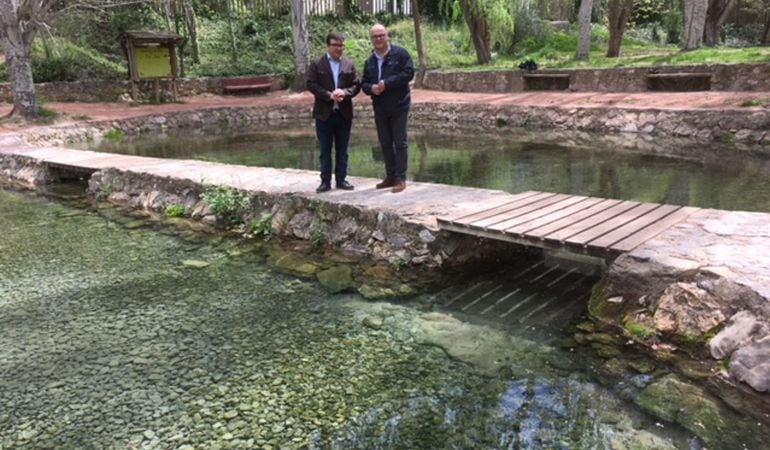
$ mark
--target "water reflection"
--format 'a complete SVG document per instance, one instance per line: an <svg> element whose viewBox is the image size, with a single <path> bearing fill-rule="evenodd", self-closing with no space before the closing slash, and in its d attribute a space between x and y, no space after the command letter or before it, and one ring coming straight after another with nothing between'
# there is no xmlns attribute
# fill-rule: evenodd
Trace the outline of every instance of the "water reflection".
<svg viewBox="0 0 770 450"><path fill-rule="evenodd" d="M410 151L410 176L418 181L496 189L514 193L531 190L734 210L770 211L770 160L761 156L751 156L750 150L727 143L703 143L679 139L653 139L629 135L602 136L579 133L506 129L500 132L421 129L415 127L411 134ZM211 134L136 138L118 143L104 142L91 147L103 151L171 158L186 158L256 166L318 170L318 153L312 126L287 126L270 131L235 135ZM352 175L380 178L384 173L374 131L360 125L352 135L349 166Z"/></svg>

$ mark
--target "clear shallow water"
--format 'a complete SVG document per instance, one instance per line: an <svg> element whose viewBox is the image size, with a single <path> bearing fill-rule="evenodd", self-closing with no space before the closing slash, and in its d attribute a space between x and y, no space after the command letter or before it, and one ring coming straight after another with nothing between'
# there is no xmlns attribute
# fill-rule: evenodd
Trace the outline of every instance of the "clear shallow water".
<svg viewBox="0 0 770 450"><path fill-rule="evenodd" d="M639 374L610 390L593 383L589 374L600 361L591 355L552 345L522 330L515 336L493 328L469 324L415 307L366 302L353 295L327 295L316 283L272 272L259 255L152 230L135 221L122 221L43 198L0 189L0 398L0 449L37 448L335 448L463 449L470 448L570 449L689 448L690 435L673 425L658 423L625 400L650 380ZM209 262L209 266L194 270L183 263L189 260ZM367 318L380 318L382 327L364 326Z"/></svg>
<svg viewBox="0 0 770 450"><path fill-rule="evenodd" d="M749 152L734 145L715 143L705 144L692 141L656 139L647 141L631 136L606 136L515 130L490 131L424 130L415 128L411 133L409 175L413 180L502 190L514 193L533 190L733 210L770 211L770 159L751 156ZM318 151L312 124L263 132L233 135L183 132L165 137L151 136L81 146L103 151L160 157L196 159L244 165L318 170ZM364 123L354 128L350 149L350 175L379 178L384 174L374 131ZM683 155L687 157L649 156L661 154Z"/></svg>

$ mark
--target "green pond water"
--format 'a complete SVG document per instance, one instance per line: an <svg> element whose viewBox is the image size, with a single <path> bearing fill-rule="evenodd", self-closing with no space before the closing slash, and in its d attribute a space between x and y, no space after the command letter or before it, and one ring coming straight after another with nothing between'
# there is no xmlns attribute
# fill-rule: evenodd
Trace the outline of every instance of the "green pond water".
<svg viewBox="0 0 770 450"><path fill-rule="evenodd" d="M32 194L0 189L0 449L256 449L701 449L698 439L675 425L645 415L630 401L652 378L637 372L605 386L593 381L604 361L580 346L554 344L572 335L553 324L547 340L541 334L464 322L436 310L420 299L404 304L366 302L355 294L327 295L316 282L274 272L264 264L264 255L232 242L150 226L141 221L125 219L111 209L95 210Z"/></svg>
<svg viewBox="0 0 770 450"><path fill-rule="evenodd" d="M732 210L770 211L770 159L752 155L752 149L729 143L702 143L693 141L623 135L610 136L517 129L482 131L436 129L413 127L410 137L409 175L412 180L494 189L515 193L532 190ZM171 158L195 159L245 165L318 170L318 151L312 123L274 125L270 131L225 135L203 130L186 130L163 136L155 135L96 143L82 143L81 147L102 151ZM360 122L353 130L350 152L349 174L380 179L384 172L374 129Z"/></svg>

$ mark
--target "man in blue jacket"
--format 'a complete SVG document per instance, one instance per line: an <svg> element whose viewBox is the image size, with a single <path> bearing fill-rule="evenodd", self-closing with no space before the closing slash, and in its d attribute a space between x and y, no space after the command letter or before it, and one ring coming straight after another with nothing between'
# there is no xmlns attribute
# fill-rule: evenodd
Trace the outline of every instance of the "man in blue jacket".
<svg viewBox="0 0 770 450"><path fill-rule="evenodd" d="M376 24L371 28L370 33L374 48L371 56L366 60L362 80L362 90L372 98L377 133L386 168L386 177L376 185L376 189L392 188L393 193L402 192L406 187L406 178L408 158L408 139L407 135L408 115L411 101L409 84L414 76L414 64L408 52L404 48L390 44L387 28L380 24Z"/></svg>

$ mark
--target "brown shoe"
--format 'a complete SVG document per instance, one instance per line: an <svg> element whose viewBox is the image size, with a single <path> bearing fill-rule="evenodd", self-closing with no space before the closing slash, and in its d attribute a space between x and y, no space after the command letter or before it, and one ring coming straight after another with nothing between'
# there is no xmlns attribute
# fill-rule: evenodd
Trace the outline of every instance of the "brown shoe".
<svg viewBox="0 0 770 450"><path fill-rule="evenodd" d="M395 186L396 182L396 180L392 178L388 177L386 177L379 183L375 185L376 189L382 189L391 187Z"/></svg>
<svg viewBox="0 0 770 450"><path fill-rule="evenodd" d="M406 189L406 182L402 180L397 180L393 186L392 189L392 193L397 193L401 192Z"/></svg>

